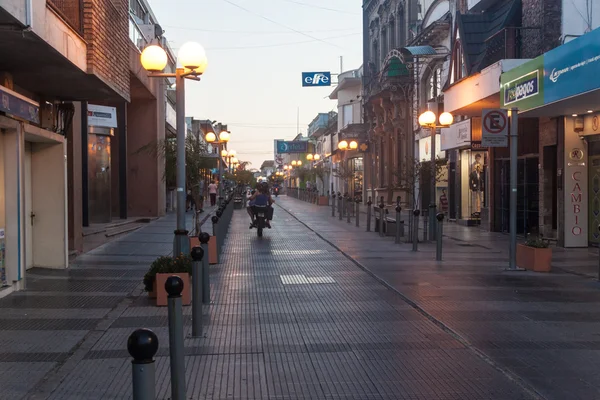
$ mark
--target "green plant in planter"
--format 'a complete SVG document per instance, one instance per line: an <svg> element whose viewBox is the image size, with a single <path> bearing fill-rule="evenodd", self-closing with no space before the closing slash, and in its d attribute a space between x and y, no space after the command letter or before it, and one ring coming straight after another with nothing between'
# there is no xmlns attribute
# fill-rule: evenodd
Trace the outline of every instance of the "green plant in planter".
<svg viewBox="0 0 600 400"><path fill-rule="evenodd" d="M549 241L544 239L542 235L534 235L528 234L526 240L524 244L529 247L536 248L548 248L549 246Z"/></svg>
<svg viewBox="0 0 600 400"><path fill-rule="evenodd" d="M143 278L143 281L146 291L152 292L155 279L157 273L187 273L191 275L192 271L192 258L188 255L180 254L179 256L174 258L170 256L162 256L158 258L151 264L150 268Z"/></svg>

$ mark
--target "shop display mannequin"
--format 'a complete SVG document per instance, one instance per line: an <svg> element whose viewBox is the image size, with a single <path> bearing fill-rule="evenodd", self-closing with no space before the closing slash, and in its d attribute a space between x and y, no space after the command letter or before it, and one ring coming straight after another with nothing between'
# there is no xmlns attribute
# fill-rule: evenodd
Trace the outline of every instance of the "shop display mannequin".
<svg viewBox="0 0 600 400"><path fill-rule="evenodd" d="M483 185L484 184L483 177L483 169L481 164L478 160L482 157L478 154L475 161L472 166L472 171L469 176L469 182L471 193L472 202L473 208L472 216L479 217L480 215L482 203Z"/></svg>

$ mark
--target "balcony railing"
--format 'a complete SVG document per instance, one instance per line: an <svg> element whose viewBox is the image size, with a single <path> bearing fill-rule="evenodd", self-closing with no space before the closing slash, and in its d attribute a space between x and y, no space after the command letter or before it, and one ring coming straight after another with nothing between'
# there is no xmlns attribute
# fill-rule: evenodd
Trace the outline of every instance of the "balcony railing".
<svg viewBox="0 0 600 400"><path fill-rule="evenodd" d="M513 59L534 58L541 54L540 48L541 34L540 28L536 27L506 27L485 40L486 50L485 66L491 65L503 59Z"/></svg>
<svg viewBox="0 0 600 400"><path fill-rule="evenodd" d="M48 6L58 14L67 23L77 32L81 34L83 33L83 0L47 0Z"/></svg>
<svg viewBox="0 0 600 400"><path fill-rule="evenodd" d="M129 19L129 35L130 39L133 43L141 52L146 46L149 43L145 36L142 32L137 23L130 14Z"/></svg>

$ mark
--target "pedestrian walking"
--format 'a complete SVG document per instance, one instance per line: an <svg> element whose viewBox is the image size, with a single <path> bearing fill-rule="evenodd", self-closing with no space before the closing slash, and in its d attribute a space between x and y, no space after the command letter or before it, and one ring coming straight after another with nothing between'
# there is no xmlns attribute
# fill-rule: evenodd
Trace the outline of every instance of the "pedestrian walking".
<svg viewBox="0 0 600 400"><path fill-rule="evenodd" d="M210 198L211 206L215 206L216 205L217 195L217 186L214 181L210 181L212 182L208 185L208 187Z"/></svg>

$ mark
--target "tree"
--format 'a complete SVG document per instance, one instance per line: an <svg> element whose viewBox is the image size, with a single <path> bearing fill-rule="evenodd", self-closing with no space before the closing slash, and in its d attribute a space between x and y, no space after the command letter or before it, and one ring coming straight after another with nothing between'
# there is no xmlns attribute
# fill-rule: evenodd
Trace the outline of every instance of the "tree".
<svg viewBox="0 0 600 400"><path fill-rule="evenodd" d="M199 183L202 178L202 170L210 169L216 161L208 156L207 148L203 141L193 135L188 135L185 141L186 175L186 187L192 190L196 196L199 190ZM146 154L165 162L165 168L163 174L163 179L168 189L176 188L177 164L177 143L175 138L165 138L164 140L151 142L143 146L134 152L134 154Z"/></svg>
<svg viewBox="0 0 600 400"><path fill-rule="evenodd" d="M326 191L325 183L324 179L326 171L323 165L319 164L312 169L312 171L315 177L315 181L317 177L321 182L323 186L323 195Z"/></svg>
<svg viewBox="0 0 600 400"><path fill-rule="evenodd" d="M343 162L338 163L337 168L334 170L333 175L338 178L341 179L344 185L344 191L347 191L349 181L354 178L354 172L350 166L345 161L341 161Z"/></svg>
<svg viewBox="0 0 600 400"><path fill-rule="evenodd" d="M412 206L415 207L419 204L420 195L420 191L416 191L420 184L428 184L428 182L423 182L424 177L431 177L431 172L435 173L436 182L440 182L445 174L444 167L446 165L446 161L438 157L435 161L435 168L433 170L431 161L420 161L413 157L409 157L404 164L402 169L397 170L394 174L396 181L396 186L400 189L406 192L408 197L412 199Z"/></svg>

